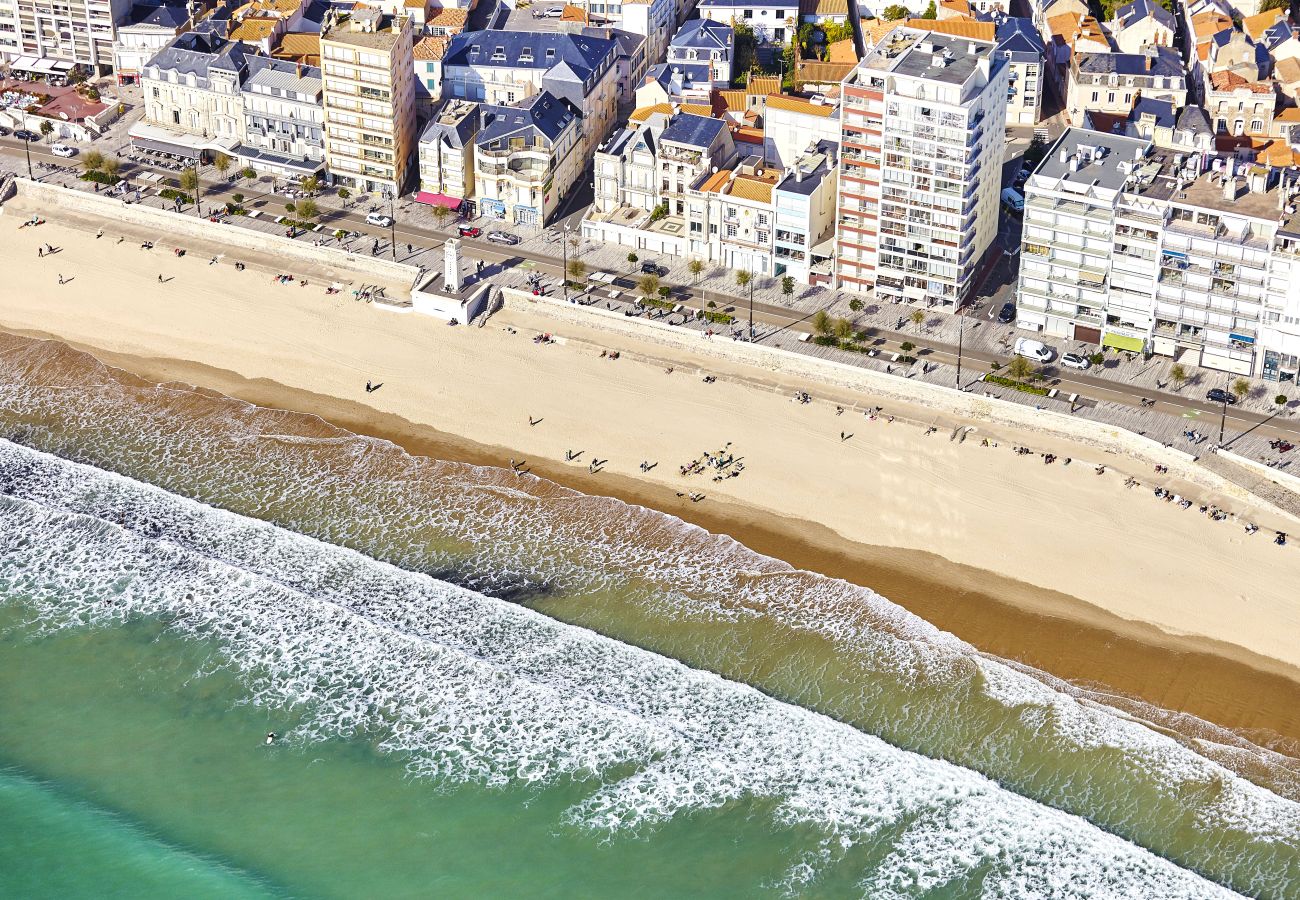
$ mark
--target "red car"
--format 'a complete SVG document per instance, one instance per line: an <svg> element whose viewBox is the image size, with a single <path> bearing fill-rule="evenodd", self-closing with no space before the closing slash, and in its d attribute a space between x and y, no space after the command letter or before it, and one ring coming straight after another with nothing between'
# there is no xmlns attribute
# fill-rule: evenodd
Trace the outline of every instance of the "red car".
<svg viewBox="0 0 1300 900"><path fill-rule="evenodd" d="M482 229L474 226L460 226L458 230L461 237L478 238L483 234Z"/></svg>

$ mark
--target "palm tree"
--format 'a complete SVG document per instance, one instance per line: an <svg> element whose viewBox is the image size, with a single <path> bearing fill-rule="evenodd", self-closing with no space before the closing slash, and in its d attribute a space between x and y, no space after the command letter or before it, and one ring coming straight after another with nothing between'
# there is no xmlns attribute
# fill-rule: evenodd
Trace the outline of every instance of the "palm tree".
<svg viewBox="0 0 1300 900"><path fill-rule="evenodd" d="M191 166L186 168L180 173L179 182L182 192L192 196L196 207L196 215L201 215L198 192L200 183L196 166Z"/></svg>
<svg viewBox="0 0 1300 900"><path fill-rule="evenodd" d="M735 281L738 286L743 289L749 285L752 279L752 274L746 270L736 270L734 274Z"/></svg>
<svg viewBox="0 0 1300 900"><path fill-rule="evenodd" d="M693 258L688 264L688 270L693 277L696 283L698 284L700 274L701 274L704 269L704 264L699 258Z"/></svg>
<svg viewBox="0 0 1300 900"><path fill-rule="evenodd" d="M224 178L226 174L233 164L231 157L222 153L217 153L214 157L212 163L213 168Z"/></svg>
<svg viewBox="0 0 1300 900"><path fill-rule="evenodd" d="M89 150L82 158L81 163L84 170L88 173L93 173L98 172L102 169L104 162L104 158L103 154L95 150Z"/></svg>
<svg viewBox="0 0 1300 900"><path fill-rule="evenodd" d="M451 210L444 206L440 205L434 205L431 211L437 225L440 227L444 224L446 220L451 214ZM339 192L340 197L347 199L344 193L347 189L342 187Z"/></svg>
<svg viewBox="0 0 1300 900"><path fill-rule="evenodd" d="M1170 377L1175 384L1176 389L1180 389L1183 384L1188 378L1188 374L1185 368L1180 364L1176 364L1171 368Z"/></svg>
<svg viewBox="0 0 1300 900"><path fill-rule="evenodd" d="M310 196L314 196L320 189L320 181L315 175L310 176L306 176L302 178L300 184L302 191Z"/></svg>

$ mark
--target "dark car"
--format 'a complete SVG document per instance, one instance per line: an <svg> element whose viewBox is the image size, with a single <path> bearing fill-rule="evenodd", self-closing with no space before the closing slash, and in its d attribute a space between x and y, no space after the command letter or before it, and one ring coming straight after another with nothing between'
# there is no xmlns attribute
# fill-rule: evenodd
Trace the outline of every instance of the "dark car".
<svg viewBox="0 0 1300 900"><path fill-rule="evenodd" d="M36 142L40 140L39 135L24 129L19 129L14 132L14 137L19 140Z"/></svg>
<svg viewBox="0 0 1300 900"><path fill-rule="evenodd" d="M459 235L463 237L476 238L480 237L483 233L481 228L473 226L467 226L463 225L458 228Z"/></svg>
<svg viewBox="0 0 1300 900"><path fill-rule="evenodd" d="M1005 302L997 316L999 323L1008 324L1014 321L1016 317L1016 307L1014 302Z"/></svg>
<svg viewBox="0 0 1300 900"><path fill-rule="evenodd" d="M667 268L659 265L652 261L646 261L641 263L640 271L644 274L660 276L667 274Z"/></svg>
<svg viewBox="0 0 1300 900"><path fill-rule="evenodd" d="M1215 388L1208 391L1206 395L1207 400L1213 402L1224 403L1228 405L1234 405L1237 401L1236 397L1230 392L1219 388Z"/></svg>

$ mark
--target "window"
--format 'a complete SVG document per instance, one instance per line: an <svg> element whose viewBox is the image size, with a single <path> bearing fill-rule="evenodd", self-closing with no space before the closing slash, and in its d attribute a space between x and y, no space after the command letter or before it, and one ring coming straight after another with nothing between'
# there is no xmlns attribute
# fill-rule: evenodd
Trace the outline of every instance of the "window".
<svg viewBox="0 0 1300 900"><path fill-rule="evenodd" d="M761 226L768 224L768 217L766 213L759 213L757 216L757 224Z"/></svg>
<svg viewBox="0 0 1300 900"><path fill-rule="evenodd" d="M179 110L172 110L173 124L180 125L180 114Z"/></svg>
<svg viewBox="0 0 1300 900"><path fill-rule="evenodd" d="M156 87L152 87L152 95L154 99L159 99L160 95L160 90Z"/></svg>
<svg viewBox="0 0 1300 900"><path fill-rule="evenodd" d="M1099 93L1095 91L1092 94L1092 102L1094 103L1098 102L1099 98Z"/></svg>
<svg viewBox="0 0 1300 900"><path fill-rule="evenodd" d="M743 19L749 19L753 18L753 9L748 9L743 11Z"/></svg>
<svg viewBox="0 0 1300 900"><path fill-rule="evenodd" d="M1107 101L1109 105L1113 105L1116 100L1116 96L1115 92L1109 92L1108 95L1108 101Z"/></svg>
<svg viewBox="0 0 1300 900"><path fill-rule="evenodd" d="M735 238L737 233L737 226L733 224L728 224L726 227L726 238Z"/></svg>
<svg viewBox="0 0 1300 900"><path fill-rule="evenodd" d="M1251 120L1251 129L1252 133L1258 134L1262 132L1264 127L1262 120L1256 119Z"/></svg>

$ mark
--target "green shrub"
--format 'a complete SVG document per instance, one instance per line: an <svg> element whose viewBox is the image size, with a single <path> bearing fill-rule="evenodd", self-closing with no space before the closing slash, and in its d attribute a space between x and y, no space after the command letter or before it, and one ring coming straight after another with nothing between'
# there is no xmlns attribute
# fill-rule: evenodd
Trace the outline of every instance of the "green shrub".
<svg viewBox="0 0 1300 900"><path fill-rule="evenodd" d="M114 185L122 179L116 175L112 175L99 171L86 172L79 176L81 180L108 185Z"/></svg>
<svg viewBox="0 0 1300 900"><path fill-rule="evenodd" d="M159 196L168 200L180 200L181 203L189 204L195 203L193 196L176 189L168 187L163 189L159 192Z"/></svg>
<svg viewBox="0 0 1300 900"><path fill-rule="evenodd" d="M717 312L709 311L704 314L707 321L716 324L728 325L735 321L734 317L728 314Z"/></svg>
<svg viewBox="0 0 1300 900"><path fill-rule="evenodd" d="M986 382L998 384L1031 394L1039 396L1046 396L1049 392L1047 389L1040 387L1023 383L1006 377L994 375L986 375L984 379Z"/></svg>

